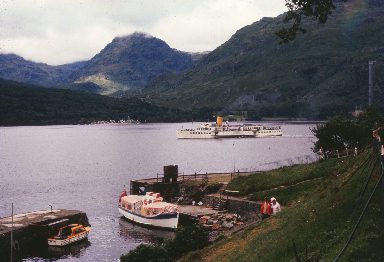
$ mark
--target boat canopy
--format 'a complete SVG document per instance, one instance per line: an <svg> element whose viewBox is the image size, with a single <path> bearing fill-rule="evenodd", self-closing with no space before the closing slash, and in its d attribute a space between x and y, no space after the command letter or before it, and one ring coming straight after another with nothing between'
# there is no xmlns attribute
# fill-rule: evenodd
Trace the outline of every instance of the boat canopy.
<svg viewBox="0 0 384 262"><path fill-rule="evenodd" d="M121 202L122 200L122 204L135 204L135 203L143 201L143 196L135 195L129 195L122 197Z"/></svg>
<svg viewBox="0 0 384 262"><path fill-rule="evenodd" d="M163 214L173 214L178 212L178 207L177 205L165 202L155 202L145 205L143 205L141 209L141 215L149 217L155 216Z"/></svg>

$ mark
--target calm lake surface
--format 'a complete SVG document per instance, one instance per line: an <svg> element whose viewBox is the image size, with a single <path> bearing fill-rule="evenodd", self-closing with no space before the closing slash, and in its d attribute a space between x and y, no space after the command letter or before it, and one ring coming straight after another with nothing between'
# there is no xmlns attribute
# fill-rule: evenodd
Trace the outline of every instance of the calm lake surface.
<svg viewBox="0 0 384 262"><path fill-rule="evenodd" d="M283 129L283 137L271 138L257 138L177 140L175 129L197 127L199 123L178 124L101 125L81 126L4 127L0 127L0 217L11 216L11 203L14 203L15 213L22 213L50 208L50 204L55 209L77 209L87 213L92 229L88 242L65 252L52 253L26 258L26 261L42 261L41 257L54 257L61 261L117 261L120 255L129 251L141 243L154 241L158 238L168 237L168 232L150 230L133 225L120 218L117 208L118 197L124 186L132 179L156 177L156 173L162 174L164 165L175 164L179 165L179 173L231 172L235 168L242 171L268 170L281 166L314 161L316 156L311 149L315 140L310 130L315 124L278 123Z"/></svg>

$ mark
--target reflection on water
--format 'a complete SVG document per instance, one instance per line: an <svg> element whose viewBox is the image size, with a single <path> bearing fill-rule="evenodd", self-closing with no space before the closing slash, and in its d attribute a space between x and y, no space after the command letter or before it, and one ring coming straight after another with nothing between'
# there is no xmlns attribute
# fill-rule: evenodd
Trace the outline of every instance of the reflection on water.
<svg viewBox="0 0 384 262"><path fill-rule="evenodd" d="M169 239L173 237L175 233L171 231L164 230L144 227L130 222L123 217L121 217L119 221L120 229L120 236L126 240L128 240L139 243L158 243L166 239Z"/></svg>
<svg viewBox="0 0 384 262"><path fill-rule="evenodd" d="M51 258L62 258L67 257L80 258L85 251L87 247L91 246L91 244L88 239L85 239L81 241L67 246L62 247L54 246L48 246L48 250L47 250L50 257Z"/></svg>
<svg viewBox="0 0 384 262"><path fill-rule="evenodd" d="M21 261L54 261L69 258L79 258L83 255L85 251L91 244L87 238L78 242L71 244L67 246L48 246L26 250L17 254L16 260L20 260L22 258L26 258Z"/></svg>

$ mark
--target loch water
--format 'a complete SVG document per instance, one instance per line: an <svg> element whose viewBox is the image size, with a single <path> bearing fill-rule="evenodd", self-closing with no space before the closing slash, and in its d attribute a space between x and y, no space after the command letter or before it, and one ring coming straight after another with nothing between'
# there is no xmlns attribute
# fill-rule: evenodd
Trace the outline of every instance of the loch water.
<svg viewBox="0 0 384 262"><path fill-rule="evenodd" d="M316 124L306 123L262 123L266 125L281 125L283 132L283 137L267 138L204 139L176 139L176 129L197 127L200 123L180 123L176 124L153 124L64 126L0 127L0 217L11 216L11 203L14 203L15 214L47 209L52 205L54 209L77 209L87 213L92 229L88 241L69 249L26 255L23 261L117 261L121 254L126 253L141 243L152 242L172 236L169 232L148 229L133 225L120 217L117 208L118 197L125 184L129 189L129 181L133 179L156 177L156 173L163 174L163 165L178 164L180 173L188 174L212 172L250 171L267 170L297 163L307 163L318 159L312 150L315 139L310 129Z"/></svg>

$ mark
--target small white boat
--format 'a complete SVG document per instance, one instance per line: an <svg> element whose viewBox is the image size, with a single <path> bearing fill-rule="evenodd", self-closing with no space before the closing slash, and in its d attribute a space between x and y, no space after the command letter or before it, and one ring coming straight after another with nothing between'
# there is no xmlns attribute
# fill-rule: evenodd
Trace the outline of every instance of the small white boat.
<svg viewBox="0 0 384 262"><path fill-rule="evenodd" d="M120 197L119 203L118 207L119 213L129 220L133 222L148 226L160 228L171 229L176 229L178 225L179 213L177 205L166 202L165 203L159 193L147 192L146 195L126 195L125 190Z"/></svg>
<svg viewBox="0 0 384 262"><path fill-rule="evenodd" d="M92 228L88 227L78 224L70 224L59 229L59 230L58 234L51 238L48 238L48 245L51 246L65 246L79 241L85 239L88 235L91 229Z"/></svg>

